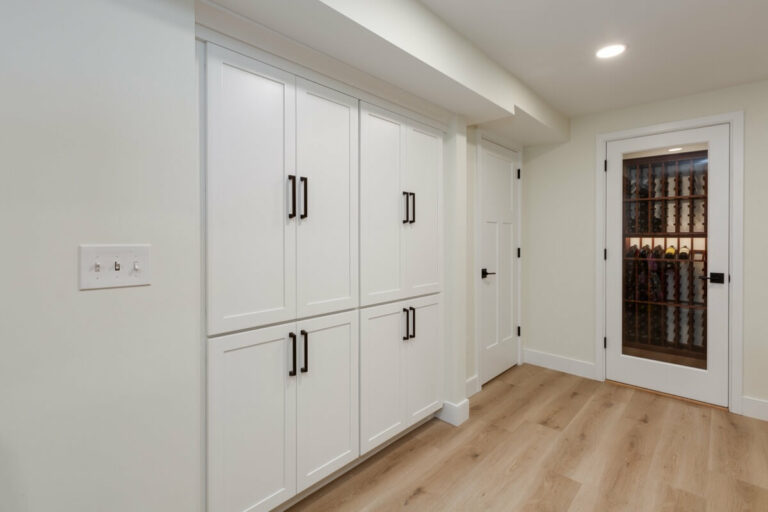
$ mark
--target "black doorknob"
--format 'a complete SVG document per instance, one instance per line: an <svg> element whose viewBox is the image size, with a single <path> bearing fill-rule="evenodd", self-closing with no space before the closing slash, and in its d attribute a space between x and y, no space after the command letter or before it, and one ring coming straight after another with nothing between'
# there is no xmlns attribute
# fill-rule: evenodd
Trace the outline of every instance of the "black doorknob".
<svg viewBox="0 0 768 512"><path fill-rule="evenodd" d="M486 268L482 268L481 271L481 278L485 279L488 275L494 275L497 273L493 272L488 272Z"/></svg>

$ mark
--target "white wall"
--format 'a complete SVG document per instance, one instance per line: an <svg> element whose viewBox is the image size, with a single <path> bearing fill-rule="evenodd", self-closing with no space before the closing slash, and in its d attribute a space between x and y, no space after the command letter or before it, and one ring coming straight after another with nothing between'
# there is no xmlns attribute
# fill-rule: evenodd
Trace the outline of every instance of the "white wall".
<svg viewBox="0 0 768 512"><path fill-rule="evenodd" d="M764 171L768 158L768 81L741 86L571 119L571 140L562 144L526 148L524 154L525 178L523 182L524 198L523 257L523 315L524 341L527 348L590 362L595 362L595 195L596 135L603 133L741 110L745 112L744 278L744 395L768 399L768 322L764 311L768 303L768 267L765 263L768 246L765 223L768 218L768 202L761 196L768 188L768 173Z"/></svg>
<svg viewBox="0 0 768 512"><path fill-rule="evenodd" d="M191 0L6 0L0 10L2 100L0 104L0 235L0 480L0 510L9 512L42 511L193 511L202 510L202 344L200 336L200 225L194 46L194 14ZM78 243L152 243L153 284L148 287L78 292L77 259Z"/></svg>

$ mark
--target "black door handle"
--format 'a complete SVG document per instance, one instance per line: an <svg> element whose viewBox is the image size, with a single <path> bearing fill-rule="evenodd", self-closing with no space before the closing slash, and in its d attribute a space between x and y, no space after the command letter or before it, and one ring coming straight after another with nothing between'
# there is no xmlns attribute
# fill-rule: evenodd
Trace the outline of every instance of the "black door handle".
<svg viewBox="0 0 768 512"><path fill-rule="evenodd" d="M407 313L406 314L406 322L405 327L406 325L405 334L402 339L404 340L404 341L409 339L410 320L410 316L409 311L407 308L403 308L403 312Z"/></svg>
<svg viewBox="0 0 768 512"><path fill-rule="evenodd" d="M296 366L297 362L296 357L296 334L292 332L289 335L292 345L292 368L289 372L289 376L296 376Z"/></svg>
<svg viewBox="0 0 768 512"><path fill-rule="evenodd" d="M303 185L303 212L300 216L301 219L304 219L308 217L308 177L301 177L300 180Z"/></svg>
<svg viewBox="0 0 768 512"><path fill-rule="evenodd" d="M410 218L409 199L409 193L404 191L402 193L405 198L405 218L402 222L404 224L408 223Z"/></svg>
<svg viewBox="0 0 768 512"><path fill-rule="evenodd" d="M709 280L712 283L720 284L724 284L725 282L725 277L724 273L710 273L710 275L708 276L699 276L699 279L705 280Z"/></svg>
<svg viewBox="0 0 768 512"><path fill-rule="evenodd" d="M415 223L416 219L416 194L414 193L409 193L412 198L413 202L411 214L412 216L409 222L410 223Z"/></svg>
<svg viewBox="0 0 768 512"><path fill-rule="evenodd" d="M301 372L304 373L308 372L308 332L305 330L301 330L300 332L303 337L304 347L304 365L301 369Z"/></svg>
<svg viewBox="0 0 768 512"><path fill-rule="evenodd" d="M496 275L496 273L494 272L488 272L486 268L482 268L481 273L481 278L484 279L489 275Z"/></svg>
<svg viewBox="0 0 768 512"><path fill-rule="evenodd" d="M416 337L416 312L415 308L411 307L409 308L413 315L412 322L413 330L411 334L409 336L411 339Z"/></svg>
<svg viewBox="0 0 768 512"><path fill-rule="evenodd" d="M296 215L296 175L288 175L288 179L291 185L291 209L288 215L288 218L294 218Z"/></svg>

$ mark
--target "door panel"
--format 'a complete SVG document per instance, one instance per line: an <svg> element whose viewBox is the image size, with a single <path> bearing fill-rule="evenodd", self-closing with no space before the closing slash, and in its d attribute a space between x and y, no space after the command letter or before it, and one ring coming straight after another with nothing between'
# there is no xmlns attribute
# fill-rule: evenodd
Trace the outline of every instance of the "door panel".
<svg viewBox="0 0 768 512"><path fill-rule="evenodd" d="M728 309L729 129L727 124L608 143L607 210L606 232L609 257L606 266L606 372L607 378L723 406L728 405ZM665 150L666 146L688 148L676 156ZM713 272L723 274L722 282L704 280Z"/></svg>
<svg viewBox="0 0 768 512"><path fill-rule="evenodd" d="M296 493L296 378L289 376L292 356L292 346L287 335L296 325L290 324L208 340L209 374L209 510L226 512L265 511L270 510Z"/></svg>
<svg viewBox="0 0 768 512"><path fill-rule="evenodd" d="M360 413L361 431L361 454L365 453L397 434L406 427L404 395L405 385L402 363L403 337L407 336L406 323L406 316L403 311L404 303L395 303L360 310L361 322L360 346L361 354L361 409Z"/></svg>
<svg viewBox="0 0 768 512"><path fill-rule="evenodd" d="M405 253L403 233L403 223L406 205L402 180L405 154L405 122L401 117L361 101L361 140L360 205L361 305L367 305L401 298L404 292L404 263Z"/></svg>
<svg viewBox="0 0 768 512"><path fill-rule="evenodd" d="M359 454L358 373L358 312L348 312L304 321L298 323L300 366L297 394L297 413L298 493L355 459Z"/></svg>
<svg viewBox="0 0 768 512"><path fill-rule="evenodd" d="M358 300L358 111L356 99L299 78L297 82L297 173L300 177L297 263L298 271L298 308L300 317L322 314L356 307Z"/></svg>
<svg viewBox="0 0 768 512"><path fill-rule="evenodd" d="M479 352L479 376L482 384L517 364L518 352L516 330L515 272L517 239L515 224L515 186L516 154L486 141L482 141L479 148L478 184L479 224L479 247L477 277ZM481 269L486 269L489 274L483 279Z"/></svg>
<svg viewBox="0 0 768 512"><path fill-rule="evenodd" d="M411 122L406 131L406 159L404 179L404 189L412 193L411 204L411 222L404 225L406 236L406 260L405 264L407 287L411 295L418 295L440 291L440 279L442 268L439 256L441 239L440 212L442 153L442 133L434 129Z"/></svg>
<svg viewBox="0 0 768 512"><path fill-rule="evenodd" d="M408 425L414 424L438 410L442 405L442 333L440 296L430 296L405 302L414 309L411 312L411 337L404 345L404 359L406 378L406 404Z"/></svg>
<svg viewBox="0 0 768 512"><path fill-rule="evenodd" d="M295 256L296 244L295 221L288 217L291 200L287 177L295 168L295 97L294 76L209 43L207 67L208 112L207 211L207 258L208 334L215 334L289 320L296 316L295 277Z"/></svg>

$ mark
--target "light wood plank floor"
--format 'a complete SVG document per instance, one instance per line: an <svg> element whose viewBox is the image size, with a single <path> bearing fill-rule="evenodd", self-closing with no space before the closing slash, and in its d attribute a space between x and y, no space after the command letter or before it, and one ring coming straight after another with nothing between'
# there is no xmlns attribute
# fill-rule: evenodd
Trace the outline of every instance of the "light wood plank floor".
<svg viewBox="0 0 768 512"><path fill-rule="evenodd" d="M436 511L550 511L554 512L653 511L768 511L768 423L719 410L608 383L601 383L529 365L514 368L493 380L471 399L470 419L458 428L432 420L293 507L291 511L378 511L399 510Z"/></svg>

